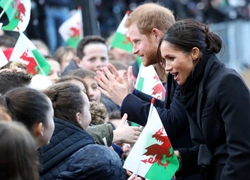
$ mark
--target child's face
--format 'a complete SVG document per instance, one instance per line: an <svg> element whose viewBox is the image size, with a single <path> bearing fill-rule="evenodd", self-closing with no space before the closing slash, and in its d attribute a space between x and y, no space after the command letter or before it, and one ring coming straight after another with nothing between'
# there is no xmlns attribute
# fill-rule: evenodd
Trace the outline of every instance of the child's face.
<svg viewBox="0 0 250 180"><path fill-rule="evenodd" d="M61 77L61 72L60 65L57 61L51 60L49 60L48 63L50 64L51 68L51 69L48 76L50 80L54 83Z"/></svg>
<svg viewBox="0 0 250 180"><path fill-rule="evenodd" d="M97 43L93 43L85 46L84 51L84 57L83 57L78 65L80 68L93 71L96 72L97 70L101 70L102 67L107 67L108 65L109 60L108 57L108 49L106 45L105 44Z"/></svg>
<svg viewBox="0 0 250 180"><path fill-rule="evenodd" d="M99 103L101 99L101 93L97 87L98 87L98 85L96 81L91 77L86 77L82 80L84 80L87 86L88 92L88 96L90 101L95 101Z"/></svg>

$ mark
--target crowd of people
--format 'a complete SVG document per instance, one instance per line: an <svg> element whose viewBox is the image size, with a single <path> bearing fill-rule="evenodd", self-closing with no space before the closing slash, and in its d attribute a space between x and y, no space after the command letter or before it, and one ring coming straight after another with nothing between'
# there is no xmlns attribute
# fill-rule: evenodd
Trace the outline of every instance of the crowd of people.
<svg viewBox="0 0 250 180"><path fill-rule="evenodd" d="M249 5L249 0L173 0L152 0L152 2L157 2L170 9L173 11L176 18L192 18L197 20L200 22L209 22L216 23L240 19L250 20ZM26 32L30 38L43 40L48 46L52 54L54 53L56 48L62 45L65 45L57 30L62 23L73 14L74 10L80 5L79 1L74 0L64 0L60 1L54 0L48 0L44 1L38 0L31 0L32 4L31 16L31 20L27 29ZM98 21L100 34L102 37L107 38L115 31L127 10L131 11L141 4L148 1L142 0L121 0L117 1L103 0L97 0L93 2L95 6L96 12L93 13ZM87 9L90 7L82 7L82 10Z"/></svg>
<svg viewBox="0 0 250 180"><path fill-rule="evenodd" d="M46 76L38 74L32 76L28 74L25 64L10 61L0 69L0 152L0 179L20 179L43 180L60 179L64 180L83 179L124 180L129 178L135 180L142 180L143 178L123 168L123 164L131 149L136 142L147 122L152 97L136 89L134 85L138 75L139 65L135 57L140 56L143 66L153 65L166 89L166 97L164 101L156 99L154 104L171 143L180 165L173 179L180 180L243 180L249 176L250 162L250 141L248 143L250 123L250 98L249 89L241 76L235 70L226 68L216 55L221 51L222 41L218 35L210 30L208 25L201 22L195 18L191 19L177 19L174 11L158 3L149 2L135 7L124 23L134 48L132 53L116 48L109 49L108 45L110 40L98 35L85 36L80 41L76 49L61 44L58 48L52 44L47 45L41 39L32 41L51 66L50 73ZM8 59L17 40L6 33L0 37L0 47ZM161 174L155 174L155 179L161 179ZM46 8L54 8L54 4L48 4ZM132 126L130 122L135 122L139 126ZM66 4L67 1L56 1Z"/></svg>

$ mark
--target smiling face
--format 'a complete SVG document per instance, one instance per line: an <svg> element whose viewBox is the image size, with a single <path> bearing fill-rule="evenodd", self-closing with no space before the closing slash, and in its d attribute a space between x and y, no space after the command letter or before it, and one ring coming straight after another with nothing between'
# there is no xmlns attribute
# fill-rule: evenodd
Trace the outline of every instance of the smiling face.
<svg viewBox="0 0 250 180"><path fill-rule="evenodd" d="M48 60L48 64L49 63L51 67L50 71L48 75L49 79L54 83L61 77L61 72L60 65L57 61L53 60Z"/></svg>
<svg viewBox="0 0 250 180"><path fill-rule="evenodd" d="M133 25L129 26L128 31L129 37L133 44L133 54L135 54L141 57L143 65L146 66L157 63L157 50L159 42L159 38L161 37L155 38L155 34L153 32L147 36L148 35L142 34L140 33L138 28L136 24L131 24Z"/></svg>
<svg viewBox="0 0 250 180"><path fill-rule="evenodd" d="M84 47L84 54L83 58L79 61L78 62L78 66L83 69L90 70L96 72L97 70L101 70L102 67L107 67L108 65L109 60L108 57L108 49L106 45L105 44L97 43L90 43Z"/></svg>
<svg viewBox="0 0 250 180"><path fill-rule="evenodd" d="M89 76L86 77L83 79L87 86L88 92L89 101L93 101L100 102L101 98L101 93L97 87L98 87L98 85L95 79L91 77L87 77Z"/></svg>
<svg viewBox="0 0 250 180"><path fill-rule="evenodd" d="M192 58L197 56L198 55L193 56L192 53L194 52L192 52L189 54L185 53L182 51L178 50L170 43L166 41L163 41L160 48L162 58L165 60L165 71L168 72L174 76L174 81L175 79L180 86L184 85L189 75L193 70L195 66L197 63L197 58Z"/></svg>

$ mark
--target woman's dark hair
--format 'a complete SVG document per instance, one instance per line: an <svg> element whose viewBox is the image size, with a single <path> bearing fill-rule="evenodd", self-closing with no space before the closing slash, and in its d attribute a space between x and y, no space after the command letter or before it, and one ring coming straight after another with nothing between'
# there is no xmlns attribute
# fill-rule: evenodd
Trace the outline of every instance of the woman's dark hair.
<svg viewBox="0 0 250 180"><path fill-rule="evenodd" d="M192 19L183 19L185 20L180 20L173 24L167 31L165 35L160 42L158 48L158 55L160 62L162 58L161 59L160 47L163 41L167 41L173 45L177 49L187 53L190 53L194 47L198 48L202 54L215 53L215 54L219 53L222 47L222 41L219 35L215 34L215 33L210 31L208 25L198 22ZM166 62L161 62L164 63Z"/></svg>
<svg viewBox="0 0 250 180"><path fill-rule="evenodd" d="M57 83L51 86L44 90L44 93L51 99L54 111L54 117L61 119L77 126L81 128L76 119L76 113L78 112L82 113L83 109L85 103L82 97L81 90L79 87L71 83L67 83L63 82L64 83Z"/></svg>
<svg viewBox="0 0 250 180"><path fill-rule="evenodd" d="M42 122L46 127L47 123L47 114L50 108L49 99L41 92L37 90L31 88L25 87L20 87L11 90L7 92L4 96L1 97L1 104L7 109L8 113L11 117L14 120L22 122L28 129L29 130L31 130L34 124Z"/></svg>
<svg viewBox="0 0 250 180"><path fill-rule="evenodd" d="M24 87L30 84L32 77L29 75L22 72L11 71L7 71L5 72L1 72L0 75L0 94L3 95L9 91L10 90L19 87Z"/></svg>
<svg viewBox="0 0 250 180"><path fill-rule="evenodd" d="M36 145L32 136L22 124L18 122L11 122L1 121L0 124L0 179L17 180L38 180L39 176L38 157L36 149Z"/></svg>

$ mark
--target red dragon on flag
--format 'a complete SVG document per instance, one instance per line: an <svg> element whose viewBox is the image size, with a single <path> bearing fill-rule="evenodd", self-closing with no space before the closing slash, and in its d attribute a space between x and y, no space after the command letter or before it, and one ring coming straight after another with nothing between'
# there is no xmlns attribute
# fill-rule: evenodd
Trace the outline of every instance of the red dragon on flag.
<svg viewBox="0 0 250 180"><path fill-rule="evenodd" d="M36 67L38 66L36 60L35 61L34 57L30 56L28 56L28 48L25 52L24 51L20 57L20 59L22 59L27 68L27 73L30 74L38 74L40 70L40 69Z"/></svg>
<svg viewBox="0 0 250 180"><path fill-rule="evenodd" d="M0 0L0 8L2 8L2 11L0 15L1 18L4 14L7 17L8 21L9 22L4 22L2 27L0 28L7 31L21 31L21 32L25 31L29 23L30 17L31 5L31 1L29 0Z"/></svg>
<svg viewBox="0 0 250 180"><path fill-rule="evenodd" d="M159 166L164 166L165 169L169 163L168 159L165 164L163 163L162 162L165 154L166 158L172 157L174 156L174 152L172 151L170 154L170 150L172 146L170 142L168 137L165 135L163 135L163 133L164 127L162 127L153 135L151 136L162 143L163 144L155 144L151 145L145 149L148 150L142 155L151 156L147 159L142 160L142 162L147 163L153 164L157 162Z"/></svg>
<svg viewBox="0 0 250 180"><path fill-rule="evenodd" d="M23 21L23 17L24 15L25 17L26 9L23 3L19 0L13 0L15 1L11 2L12 7L17 10L16 11L14 18L20 20L22 23Z"/></svg>
<svg viewBox="0 0 250 180"><path fill-rule="evenodd" d="M130 37L125 34L125 38L127 38L121 42L124 44L131 44L132 46L132 42L130 38Z"/></svg>
<svg viewBox="0 0 250 180"><path fill-rule="evenodd" d="M160 99L165 99L166 93L165 94L166 91L162 84L160 83L156 84L152 89L153 90L152 95L157 95L157 97L155 98L162 100Z"/></svg>
<svg viewBox="0 0 250 180"><path fill-rule="evenodd" d="M130 171L134 174L138 175L147 179L154 180L165 179L163 180L172 179L172 178L179 167L179 162L175 154L172 146L158 113L156 109L153 105L155 100L153 97L151 103L147 123L139 137L131 150L124 163L124 168Z"/></svg>

